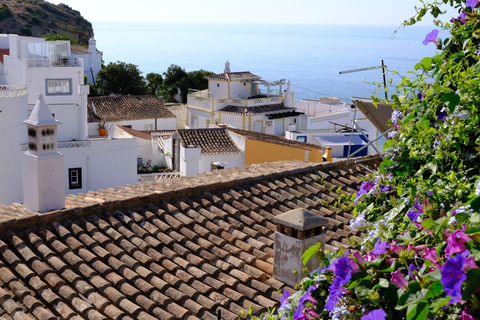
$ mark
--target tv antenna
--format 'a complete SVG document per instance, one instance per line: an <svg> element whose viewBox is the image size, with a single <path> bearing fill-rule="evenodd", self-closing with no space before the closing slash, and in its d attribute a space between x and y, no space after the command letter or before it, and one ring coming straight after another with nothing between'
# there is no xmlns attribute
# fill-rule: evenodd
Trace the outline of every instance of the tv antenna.
<svg viewBox="0 0 480 320"><path fill-rule="evenodd" d="M388 100L387 94L386 81L385 72L387 67L384 63L383 58L381 61L382 65L380 66L376 66L363 68L348 70L344 71L340 71L339 74L344 74L348 73L359 72L368 70L379 69L381 68L383 77L384 87L385 99Z"/></svg>

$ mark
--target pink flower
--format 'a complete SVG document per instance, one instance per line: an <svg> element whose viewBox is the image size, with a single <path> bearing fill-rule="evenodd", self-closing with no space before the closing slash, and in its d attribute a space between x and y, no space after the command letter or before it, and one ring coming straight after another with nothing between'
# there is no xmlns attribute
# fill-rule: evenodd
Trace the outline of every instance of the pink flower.
<svg viewBox="0 0 480 320"><path fill-rule="evenodd" d="M467 312L467 308L465 305L465 309L462 312L459 318L462 320L474 320L473 316L472 316Z"/></svg>
<svg viewBox="0 0 480 320"><path fill-rule="evenodd" d="M438 46L438 42L437 38L439 31L440 30L435 29L433 31L428 34L427 34L425 39L422 43L425 45L428 45L428 43L432 42L436 45Z"/></svg>
<svg viewBox="0 0 480 320"><path fill-rule="evenodd" d="M436 248L428 248L424 250L424 254L421 256L425 259L429 260L439 269L441 269L442 265L440 261L439 262L439 257L435 249Z"/></svg>
<svg viewBox="0 0 480 320"><path fill-rule="evenodd" d="M408 282L403 275L402 275L400 270L397 270L391 273L391 282L393 283L403 290L406 290L408 285Z"/></svg>
<svg viewBox="0 0 480 320"><path fill-rule="evenodd" d="M465 229L466 231L466 227L464 224L463 229L461 229L457 230L451 234L447 240L447 245L445 251L445 257L449 258L448 257L455 253L460 253L465 251L466 249L464 244L471 239L470 237L464 234Z"/></svg>

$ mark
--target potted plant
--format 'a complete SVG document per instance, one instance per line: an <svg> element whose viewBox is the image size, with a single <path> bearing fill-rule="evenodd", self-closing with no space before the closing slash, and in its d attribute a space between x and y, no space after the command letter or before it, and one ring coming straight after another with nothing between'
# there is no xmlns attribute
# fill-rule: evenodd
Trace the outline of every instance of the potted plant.
<svg viewBox="0 0 480 320"><path fill-rule="evenodd" d="M107 131L105 127L105 121L102 120L102 121L98 123L98 129L100 136L104 136L106 135L106 131Z"/></svg>

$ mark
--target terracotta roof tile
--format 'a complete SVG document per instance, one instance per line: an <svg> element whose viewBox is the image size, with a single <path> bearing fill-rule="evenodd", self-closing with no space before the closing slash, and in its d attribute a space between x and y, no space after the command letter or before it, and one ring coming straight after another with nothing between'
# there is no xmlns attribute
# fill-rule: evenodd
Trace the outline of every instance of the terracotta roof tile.
<svg viewBox="0 0 480 320"><path fill-rule="evenodd" d="M239 153L242 152L234 142L225 128L212 128L208 129L180 129L176 131L176 133L183 147L195 146L197 148L201 148L201 154Z"/></svg>
<svg viewBox="0 0 480 320"><path fill-rule="evenodd" d="M326 234L326 247L349 246L349 238L363 236L346 226L352 215L334 206L339 196L328 187L349 194L358 188L365 171L358 167L345 167L343 163L305 163L296 161L260 165L226 170L212 175L197 175L164 183L158 182L134 187L139 193L123 200L119 200L48 213L42 216L42 226L27 222L31 214L27 213L24 224L19 220L0 220L0 230L7 231L0 234L0 281L6 285L0 288L1 312L25 312L25 319L43 317L47 319L53 314L69 319L216 319L216 313L219 308L223 319L236 319L240 310L252 309L258 314L278 305L280 298L279 290L294 290L272 277L273 261L273 237L276 227L271 221L274 216L291 208L301 206L329 219L330 225ZM126 189L112 188L69 197L75 203L82 203L85 197L101 200L114 199ZM19 206L15 205L12 210L17 212ZM317 176L325 177L321 183Z"/></svg>
<svg viewBox="0 0 480 320"><path fill-rule="evenodd" d="M247 71L244 72L233 72L223 73L212 75L210 75L203 78L210 80L225 81L232 81L253 80L259 80L262 78Z"/></svg>
<svg viewBox="0 0 480 320"><path fill-rule="evenodd" d="M247 115L272 114L280 114L288 117L291 112L293 117L294 115L293 113L296 109L292 107L287 107L282 103L277 104L259 105L247 107L234 105L228 105L218 110L218 112L232 113L236 114Z"/></svg>
<svg viewBox="0 0 480 320"><path fill-rule="evenodd" d="M108 122L113 122L139 120L162 118L176 118L163 104L159 99L154 96L106 96L102 97L88 97L88 104L89 122L97 122L101 120Z"/></svg>

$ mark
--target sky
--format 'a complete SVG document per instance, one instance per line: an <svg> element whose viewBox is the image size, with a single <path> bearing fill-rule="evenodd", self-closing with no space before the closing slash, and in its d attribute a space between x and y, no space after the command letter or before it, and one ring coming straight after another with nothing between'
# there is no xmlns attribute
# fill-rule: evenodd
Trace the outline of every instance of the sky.
<svg viewBox="0 0 480 320"><path fill-rule="evenodd" d="M248 23L317 24L382 25L399 25L404 21L415 14L415 6L421 6L420 0L277 0L244 0L240 1L224 0L168 0L81 0L63 0L59 1L47 0L55 4L63 3L80 12L84 18L93 23L98 22L154 22L177 23L185 22L208 23ZM433 17L429 16L423 20L422 25L432 25ZM452 11L449 17L459 15Z"/></svg>

